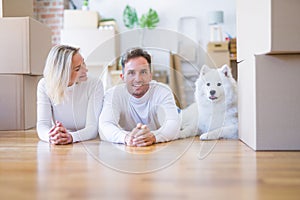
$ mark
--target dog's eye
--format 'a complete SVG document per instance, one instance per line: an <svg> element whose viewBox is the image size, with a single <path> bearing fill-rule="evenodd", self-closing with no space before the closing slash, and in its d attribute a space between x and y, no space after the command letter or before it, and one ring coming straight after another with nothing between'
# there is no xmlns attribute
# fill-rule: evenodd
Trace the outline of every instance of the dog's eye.
<svg viewBox="0 0 300 200"><path fill-rule="evenodd" d="M210 86L210 83L205 84L208 86Z"/></svg>
<svg viewBox="0 0 300 200"><path fill-rule="evenodd" d="M221 86L222 84L221 83L217 83L217 86Z"/></svg>

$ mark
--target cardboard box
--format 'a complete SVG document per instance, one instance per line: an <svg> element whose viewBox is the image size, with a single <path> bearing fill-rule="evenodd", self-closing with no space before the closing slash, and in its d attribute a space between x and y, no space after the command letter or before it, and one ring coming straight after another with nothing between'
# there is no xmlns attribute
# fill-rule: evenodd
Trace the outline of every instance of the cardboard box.
<svg viewBox="0 0 300 200"><path fill-rule="evenodd" d="M115 32L113 29L109 30L87 29L75 30L65 29L61 31L61 43L73 46L79 47L81 53L85 60L88 65L97 65L105 63L109 63L116 59L117 55L117 39L119 39L115 37Z"/></svg>
<svg viewBox="0 0 300 200"><path fill-rule="evenodd" d="M229 50L228 41L223 41L225 42L209 42L207 46L207 51L205 60L205 64L211 67L220 67L226 64L229 66L230 66L230 57Z"/></svg>
<svg viewBox="0 0 300 200"><path fill-rule="evenodd" d="M97 11L77 10L64 10L64 20L63 27L65 30L70 29L96 29L98 28L99 20L98 12Z"/></svg>
<svg viewBox="0 0 300 200"><path fill-rule="evenodd" d="M0 106L1 110L0 115L0 130L22 130L32 128L36 126L36 119L37 108L36 100L37 96L36 94L38 81L40 80L41 76L21 75L6 75L0 74Z"/></svg>
<svg viewBox="0 0 300 200"><path fill-rule="evenodd" d="M51 30L45 25L29 17L15 17L13 18L0 18L0 59L2 64L0 66L0 73L15 74L23 74L42 75L44 67L47 56L52 45L51 42Z"/></svg>
<svg viewBox="0 0 300 200"><path fill-rule="evenodd" d="M209 42L207 45L207 51L219 52L228 51L229 51L229 42L227 41L223 41L225 42Z"/></svg>
<svg viewBox="0 0 300 200"><path fill-rule="evenodd" d="M0 17L33 17L33 0L0 0Z"/></svg>
<svg viewBox="0 0 300 200"><path fill-rule="evenodd" d="M157 82L161 82L162 83L168 84L168 78L167 71L154 70L152 73L152 77L154 81L155 79Z"/></svg>
<svg viewBox="0 0 300 200"><path fill-rule="evenodd" d="M300 33L299 35L300 25L299 21L300 17L300 0L263 0L265 1L257 0L251 1L237 1L236 11L237 9L237 44L238 49L247 49L247 51L253 54L272 54L295 53L300 53ZM245 58L243 54L238 54L239 60L241 60Z"/></svg>
<svg viewBox="0 0 300 200"><path fill-rule="evenodd" d="M239 115L239 136L241 140L255 150L300 150L300 108L299 104L300 94L299 89L300 81L299 77L300 73L300 54L292 54L290 55L251 55L239 64L238 75L239 79L238 83Z"/></svg>

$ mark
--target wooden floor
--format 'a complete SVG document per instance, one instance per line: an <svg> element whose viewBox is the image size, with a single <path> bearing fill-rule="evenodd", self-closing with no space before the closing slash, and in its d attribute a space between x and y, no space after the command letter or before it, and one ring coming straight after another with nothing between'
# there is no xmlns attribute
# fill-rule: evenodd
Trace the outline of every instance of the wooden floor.
<svg viewBox="0 0 300 200"><path fill-rule="evenodd" d="M0 131L0 200L25 199L34 200L47 199L56 200L70 199L74 200L81 199L155 199L229 199L247 199L251 200L256 199L300 199L300 152L255 152L241 142L228 140L203 142L196 138L192 138L165 143L143 148L129 148L122 145L113 144L96 140L64 146L53 146L38 140L35 130L11 132Z"/></svg>

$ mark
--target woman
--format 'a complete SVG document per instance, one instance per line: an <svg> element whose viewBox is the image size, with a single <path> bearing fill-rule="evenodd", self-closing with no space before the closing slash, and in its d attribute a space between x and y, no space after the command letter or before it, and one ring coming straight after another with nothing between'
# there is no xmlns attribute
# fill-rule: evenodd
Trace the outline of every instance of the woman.
<svg viewBox="0 0 300 200"><path fill-rule="evenodd" d="M43 75L45 76L39 82L37 89L37 130L39 138L52 144L67 144L96 138L98 127L98 118L101 111L104 92L102 83L100 80L92 79L87 77L87 69L83 59L78 50L80 49L64 45L57 45L52 48L48 56Z"/></svg>

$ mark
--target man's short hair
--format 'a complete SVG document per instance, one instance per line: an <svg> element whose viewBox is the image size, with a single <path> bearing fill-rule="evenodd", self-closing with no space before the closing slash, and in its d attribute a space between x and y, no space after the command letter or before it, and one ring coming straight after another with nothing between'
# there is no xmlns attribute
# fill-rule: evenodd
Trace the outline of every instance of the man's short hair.
<svg viewBox="0 0 300 200"><path fill-rule="evenodd" d="M125 65L128 61L129 63L129 60L133 58L142 57L146 59L149 65L150 70L151 72L151 55L146 51L141 48L131 48L133 49L129 49L122 57L121 62L122 68L122 72L124 75L124 71Z"/></svg>

